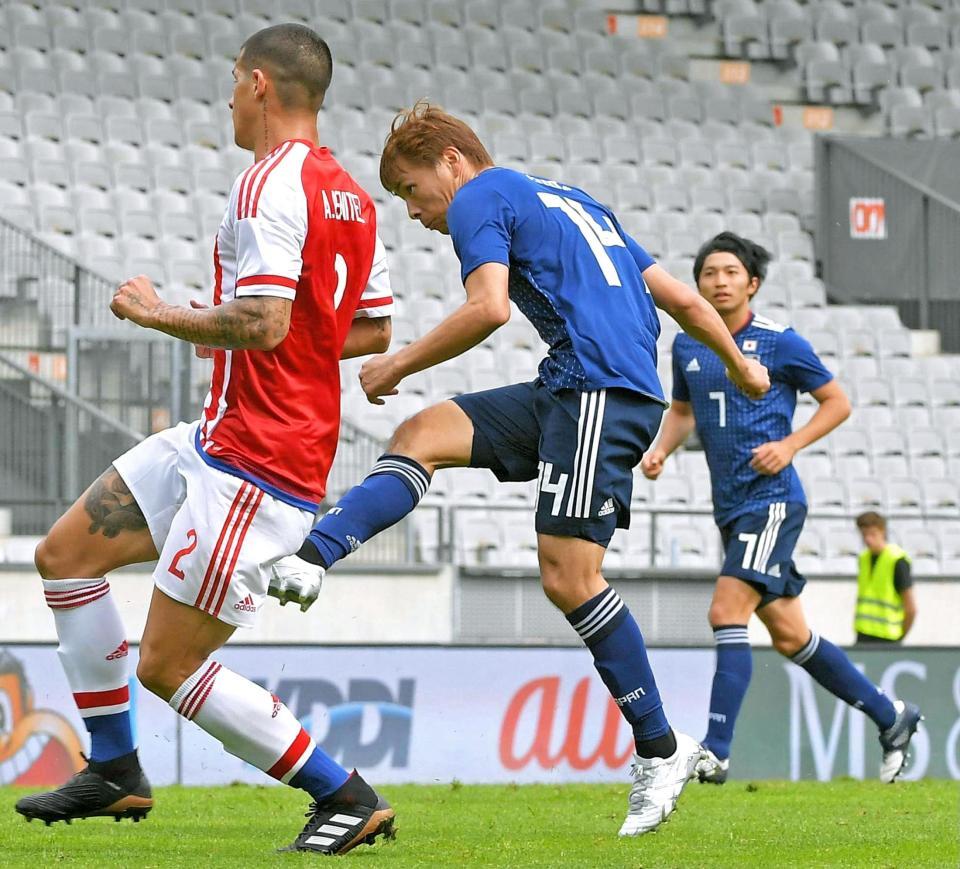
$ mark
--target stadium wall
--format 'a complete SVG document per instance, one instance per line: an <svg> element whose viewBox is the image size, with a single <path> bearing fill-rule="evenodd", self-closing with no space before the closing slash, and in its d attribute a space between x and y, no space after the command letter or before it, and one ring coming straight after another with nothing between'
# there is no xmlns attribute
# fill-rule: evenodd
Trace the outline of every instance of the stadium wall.
<svg viewBox="0 0 960 869"><path fill-rule="evenodd" d="M816 241L822 274L832 301L848 304L896 304L904 323L911 328L940 330L943 352L960 352L960 251L955 243L960 231L960 177L955 169L960 161L960 142L939 138L930 141L823 136L816 139Z"/></svg>
<svg viewBox="0 0 960 869"><path fill-rule="evenodd" d="M315 643L332 644L413 643L448 644L455 643L580 645L564 618L545 599L534 574L458 572L452 567L340 567L326 578L319 601L306 615L291 605L281 609L273 599L267 599L254 630L237 632L238 643ZM651 645L713 646L706 618L715 574L662 572L641 578L611 575L611 580L636 616ZM54 622L42 600L39 578L30 567L0 566L0 642L55 642ZM956 613L960 611L960 584L950 580L917 578L915 588L919 614L906 646L957 646ZM856 590L855 580L848 578L811 578L802 598L809 623L824 635L844 645L854 641L852 623ZM141 636L153 587L149 570L117 570L109 579L131 638ZM750 638L755 646L770 646L770 639L756 617L750 623Z"/></svg>
<svg viewBox="0 0 960 869"><path fill-rule="evenodd" d="M348 768L357 767L376 784L408 782L626 782L633 736L594 672L589 655L571 648L233 646L222 649L216 658L275 692L330 754ZM838 776L874 778L880 755L873 727L865 717L815 686L806 672L768 651L756 653L754 676L733 744L733 775L740 779L828 779ZM52 644L0 646L0 684L5 692L21 694L19 704L0 694L8 710L19 710L6 724L7 738L0 746L0 784L57 785L70 775L86 737ZM960 778L960 662L951 650L901 649L890 651L855 651L853 660L887 691L919 703L927 717L913 743L914 759L905 777ZM131 681L131 703L143 764L153 784L274 783L263 774L223 751L222 746L198 728L176 716L167 705ZM707 717L713 656L707 649L653 649L651 658L673 727L701 737ZM130 647L131 665L136 664L136 647Z"/></svg>

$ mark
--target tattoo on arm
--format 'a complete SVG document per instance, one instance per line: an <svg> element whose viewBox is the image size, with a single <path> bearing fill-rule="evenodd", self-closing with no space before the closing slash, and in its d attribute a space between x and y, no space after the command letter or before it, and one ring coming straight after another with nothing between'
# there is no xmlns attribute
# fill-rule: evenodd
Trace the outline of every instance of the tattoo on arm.
<svg viewBox="0 0 960 869"><path fill-rule="evenodd" d="M227 349L241 349L260 348L278 343L286 334L289 324L292 301L283 298L262 296L250 296L203 309L191 309L179 306L165 306L157 313L154 328L191 343Z"/></svg>
<svg viewBox="0 0 960 869"><path fill-rule="evenodd" d="M144 516L126 484L115 469L111 467L94 483L87 495L84 506L92 521L88 531L91 535L101 531L105 537L112 539L125 530L138 531L146 528L147 524Z"/></svg>

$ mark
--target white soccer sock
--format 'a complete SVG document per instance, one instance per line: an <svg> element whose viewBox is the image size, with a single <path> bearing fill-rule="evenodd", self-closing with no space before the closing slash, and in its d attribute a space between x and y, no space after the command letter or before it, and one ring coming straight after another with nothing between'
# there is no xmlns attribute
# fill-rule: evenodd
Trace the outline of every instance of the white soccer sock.
<svg viewBox="0 0 960 869"><path fill-rule="evenodd" d="M61 580L43 580L46 602L53 612L59 641L58 654L81 715L85 718L115 714L129 710L128 665L128 644L120 615L105 577Z"/></svg>
<svg viewBox="0 0 960 869"><path fill-rule="evenodd" d="M226 750L284 783L288 783L310 757L316 745L314 741L287 707L274 695L254 683L214 661L207 661L184 682L169 701L169 705L183 717L194 722L221 742Z"/></svg>

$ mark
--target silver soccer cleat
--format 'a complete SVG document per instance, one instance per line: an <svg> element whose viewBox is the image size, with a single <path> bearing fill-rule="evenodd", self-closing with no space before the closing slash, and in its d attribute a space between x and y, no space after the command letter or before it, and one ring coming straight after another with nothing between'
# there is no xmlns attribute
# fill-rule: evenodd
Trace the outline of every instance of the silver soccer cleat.
<svg viewBox="0 0 960 869"><path fill-rule="evenodd" d="M268 594L278 599L282 607L290 601L299 604L301 611L305 612L318 598L325 573L324 568L306 561L294 554L281 558L272 565Z"/></svg>
<svg viewBox="0 0 960 869"><path fill-rule="evenodd" d="M882 783L893 783L906 767L910 743L923 717L918 706L897 699L894 704L897 714L894 724L880 734L880 741L883 753L879 777Z"/></svg>
<svg viewBox="0 0 960 869"><path fill-rule="evenodd" d="M638 836L656 829L673 811L683 789L690 780L696 777L697 764L704 758L704 749L692 737L676 732L677 750L671 758L646 758L635 756L631 772L634 778L628 801L628 813L619 833L621 837Z"/></svg>

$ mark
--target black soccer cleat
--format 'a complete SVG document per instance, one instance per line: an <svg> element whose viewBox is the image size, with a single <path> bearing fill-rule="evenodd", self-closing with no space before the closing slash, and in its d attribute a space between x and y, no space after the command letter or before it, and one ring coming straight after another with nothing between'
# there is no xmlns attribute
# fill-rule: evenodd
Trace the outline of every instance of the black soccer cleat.
<svg viewBox="0 0 960 869"><path fill-rule="evenodd" d="M388 839L395 838L394 820L395 813L391 806L368 785L355 769L343 786L321 803L312 802L306 815L308 821L294 843L278 850L315 852L326 855L341 855L362 844L372 845L380 835Z"/></svg>
<svg viewBox="0 0 960 869"><path fill-rule="evenodd" d="M49 825L58 821L69 823L73 820L94 817L113 817L117 822L126 817L138 822L148 814L153 805L151 787L142 770L135 752L102 764L87 760L89 764L58 789L21 798L14 808L29 821L39 819Z"/></svg>

